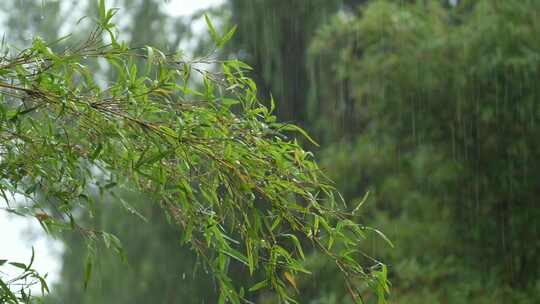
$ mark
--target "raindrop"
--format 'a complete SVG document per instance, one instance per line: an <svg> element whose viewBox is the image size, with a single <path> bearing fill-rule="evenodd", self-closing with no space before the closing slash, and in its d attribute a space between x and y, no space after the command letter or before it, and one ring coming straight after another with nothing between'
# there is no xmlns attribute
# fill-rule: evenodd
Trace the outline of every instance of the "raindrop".
<svg viewBox="0 0 540 304"><path fill-rule="evenodd" d="M182 275L182 280L185 280L186 278L186 276L185 271Z"/></svg>

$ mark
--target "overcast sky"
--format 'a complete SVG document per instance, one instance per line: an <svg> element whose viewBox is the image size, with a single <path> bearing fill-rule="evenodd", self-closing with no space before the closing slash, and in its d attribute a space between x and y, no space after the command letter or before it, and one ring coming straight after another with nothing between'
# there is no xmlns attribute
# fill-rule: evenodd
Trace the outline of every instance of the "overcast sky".
<svg viewBox="0 0 540 304"><path fill-rule="evenodd" d="M211 6L223 3L225 0L171 0L167 1L164 1L167 12L173 16L188 15L192 14L198 10Z"/></svg>
<svg viewBox="0 0 540 304"><path fill-rule="evenodd" d="M33 245L36 253L34 268L43 274L48 273L50 283L58 279L61 265L60 256L63 249L61 242L54 239L44 233L36 219L26 218L20 217L0 210L0 259L7 259L11 261L28 262L30 258ZM224 0L164 0L163 3L166 11L173 16L189 15L200 9L219 4L224 2ZM0 199L0 207L5 207L5 202Z"/></svg>

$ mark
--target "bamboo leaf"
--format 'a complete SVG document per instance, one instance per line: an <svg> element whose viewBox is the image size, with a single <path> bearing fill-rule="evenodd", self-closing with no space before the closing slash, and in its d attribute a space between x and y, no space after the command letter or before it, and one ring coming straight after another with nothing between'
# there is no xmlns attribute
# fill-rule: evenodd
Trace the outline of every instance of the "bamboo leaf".
<svg viewBox="0 0 540 304"><path fill-rule="evenodd" d="M216 45L219 45L220 41L219 37L215 28L207 14L204 14L204 17L212 39Z"/></svg>
<svg viewBox="0 0 540 304"><path fill-rule="evenodd" d="M216 45L219 47L221 47L229 41L234 35L237 29L237 26L235 25L220 39L218 44Z"/></svg>

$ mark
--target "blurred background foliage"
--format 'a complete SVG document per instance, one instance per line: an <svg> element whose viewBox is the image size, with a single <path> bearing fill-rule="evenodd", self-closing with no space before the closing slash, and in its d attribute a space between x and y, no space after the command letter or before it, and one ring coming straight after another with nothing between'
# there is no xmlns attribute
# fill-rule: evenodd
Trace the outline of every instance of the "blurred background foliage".
<svg viewBox="0 0 540 304"><path fill-rule="evenodd" d="M390 303L537 303L540 299L540 242L538 197L540 193L540 110L539 106L540 54L540 1L350 0L230 0L208 12L223 25L238 24L238 32L219 57L235 56L251 64L263 98L274 95L280 120L294 122L303 126L320 142L321 148L311 147L348 202L356 203L368 195L359 216L362 222L384 231L395 244L394 249L374 238L371 245L372 254L388 264L392 283ZM195 259L179 245L178 234L143 195L132 193L117 193L131 202L146 216L154 219L146 223L104 199L94 221L101 227L118 235L125 245L128 264L122 264L114 254L101 254L96 276L88 290L84 291L82 281L84 242L74 236L66 235L62 274L47 303L216 303L216 289L202 268L194 273ZM163 0L123 1L113 3L121 9L120 27L134 45L152 45L173 50L190 44L195 56L205 54L210 49L208 37L194 34L190 25L200 19L201 13L191 17L173 17L165 12ZM49 40L60 37L62 27L73 26L75 6L84 16L96 9L93 1L13 1L2 7L8 37L24 45L28 35L38 34ZM350 303L351 299L333 267L313 252L306 261L317 271L311 276L296 278L301 303ZM255 303L275 303L275 299L264 293L252 298ZM238 280L247 280L244 274L238 273Z"/></svg>

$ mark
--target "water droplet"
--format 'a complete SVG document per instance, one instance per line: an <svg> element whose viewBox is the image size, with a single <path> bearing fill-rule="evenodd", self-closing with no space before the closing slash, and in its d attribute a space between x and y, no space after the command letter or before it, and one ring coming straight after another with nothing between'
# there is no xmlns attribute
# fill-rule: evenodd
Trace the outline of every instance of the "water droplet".
<svg viewBox="0 0 540 304"><path fill-rule="evenodd" d="M182 275L182 279L185 280L186 276L185 271Z"/></svg>

